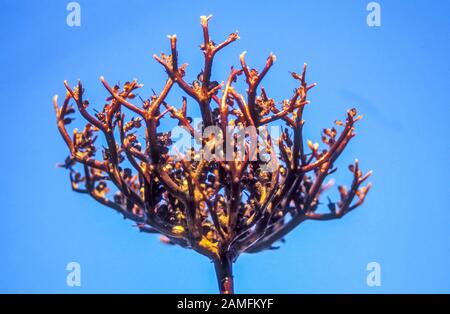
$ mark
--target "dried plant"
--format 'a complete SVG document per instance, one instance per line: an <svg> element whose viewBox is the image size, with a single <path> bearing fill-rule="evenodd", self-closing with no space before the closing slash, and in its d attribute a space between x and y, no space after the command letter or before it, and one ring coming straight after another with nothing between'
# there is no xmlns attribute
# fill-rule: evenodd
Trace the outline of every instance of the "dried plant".
<svg viewBox="0 0 450 314"><path fill-rule="evenodd" d="M357 162L349 167L354 177L349 189L339 185L340 201L332 202L329 198L327 211L319 210L319 198L329 186L324 180L335 171L334 163L354 136L354 125L361 118L354 109L348 110L345 121L336 121L337 127L323 129L322 140L326 148L321 149L310 141L305 145L302 133L304 122L302 118L304 108L308 105L307 94L316 84L308 85L306 81L306 64L301 74L291 73L298 84L290 98L282 101L280 107L261 86L261 82L275 61L275 56L271 53L261 71L248 67L243 52L240 57L241 68L233 70L224 84L211 80L213 59L219 51L239 38L236 32L218 45L211 40L208 28L209 17L201 16L204 43L200 46L204 57L204 68L195 81L190 83L185 80L186 64L179 65L176 35L169 36L171 53L153 57L164 67L168 77L164 88L147 99L140 98L140 106L132 103L142 85L135 80L120 85L110 86L103 77L101 81L108 92L107 104L101 110L91 114L81 81L73 88L65 81L67 92L61 108L55 95L54 101L58 128L71 153L62 166L70 171L71 186L74 191L87 194L100 203L113 209L134 222L141 232L160 234L163 242L194 250L214 261L220 293L234 293L232 265L241 253L254 253L275 248L274 243L282 240L292 230L306 220L326 220L339 219L362 204L370 187L361 185L371 175L362 173ZM230 126L268 130L263 127L275 121L285 124L278 140L266 134L262 145L254 145L255 134L244 135L245 151L243 159L237 157L237 150L228 148L232 160L208 159L200 158L205 149L237 136L229 131ZM157 132L160 121L173 118L193 136L207 127L214 126L220 129L222 135L201 137L202 150L179 152L176 157L168 152L173 143L170 132ZM167 96L174 87L178 87L199 105L203 125L195 127L187 113L187 98L183 97L180 110L167 103ZM71 136L66 127L72 122L75 111L72 101L87 123L83 130L75 129ZM235 83L242 76L247 86L246 93L239 93ZM270 170L263 158L252 158L252 154L269 156L273 166ZM135 117L125 121L125 111L130 111ZM96 143L98 133L104 136L102 144ZM97 149L101 149L102 157L97 156ZM341 128L339 136L336 128Z"/></svg>

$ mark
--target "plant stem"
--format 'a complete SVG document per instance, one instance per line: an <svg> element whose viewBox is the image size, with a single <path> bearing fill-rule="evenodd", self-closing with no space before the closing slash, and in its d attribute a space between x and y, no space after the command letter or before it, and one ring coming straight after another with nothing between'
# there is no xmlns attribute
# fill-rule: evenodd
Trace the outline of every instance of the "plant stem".
<svg viewBox="0 0 450 314"><path fill-rule="evenodd" d="M215 268L219 289L221 294L234 294L234 283L232 269L233 263L228 254L224 254L220 259L214 261Z"/></svg>

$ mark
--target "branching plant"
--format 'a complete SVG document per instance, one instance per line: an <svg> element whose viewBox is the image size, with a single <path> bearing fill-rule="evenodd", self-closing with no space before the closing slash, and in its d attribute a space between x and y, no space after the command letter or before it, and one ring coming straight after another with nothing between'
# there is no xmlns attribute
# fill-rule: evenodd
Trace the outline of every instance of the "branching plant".
<svg viewBox="0 0 450 314"><path fill-rule="evenodd" d="M177 51L177 36L170 36L170 55L153 56L163 67L168 77L162 91L136 101L141 84L134 80L123 85L110 85L102 76L101 81L108 93L106 105L99 111L92 110L81 81L74 88L64 81L67 92L60 107L56 95L54 99L58 128L71 153L62 166L69 170L72 189L77 192L87 194L100 203L115 210L124 217L135 222L140 231L160 235L163 242L195 250L214 262L220 293L234 293L232 266L241 253L253 253L276 248L275 243L282 240L292 230L306 220L328 220L339 219L362 204L371 185L362 186L371 173L363 174L357 161L349 167L354 177L350 187L339 186L340 200L334 202L329 199L326 210L320 210L320 196L331 185L324 180L335 171L334 164L354 135L355 123L361 118L354 109L348 110L345 121L336 121L336 126L323 130L322 139L325 149L303 139L303 111L308 104L307 95L316 84L308 85L306 79L306 63L301 73L290 74L299 83L290 98L277 103L260 84L276 60L272 53L260 71L247 66L245 52L240 55L240 69L232 69L226 81L221 84L211 78L214 58L218 52L239 38L237 33L230 34L226 40L217 45L211 40L208 25L209 17L201 16L203 40L201 48L204 58L203 70L192 83L185 80L187 64L180 64ZM160 124L168 119L174 120L200 144L200 149L189 148L182 151L176 149L170 132L159 132ZM66 127L72 122L75 107L87 122L83 129L69 132ZM183 97L180 110L168 103L168 95L174 88L178 88L189 97ZM188 115L188 98L199 106L202 124L196 126ZM272 138L267 126L274 122L284 126L278 138ZM246 92L239 92L236 81L245 80ZM212 127L216 132L204 132ZM125 113L132 118L127 120Z"/></svg>

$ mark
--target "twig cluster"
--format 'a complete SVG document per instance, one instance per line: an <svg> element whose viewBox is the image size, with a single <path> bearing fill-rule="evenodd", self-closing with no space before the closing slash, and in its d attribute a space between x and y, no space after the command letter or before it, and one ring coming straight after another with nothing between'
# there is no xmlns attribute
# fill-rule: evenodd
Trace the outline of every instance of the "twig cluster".
<svg viewBox="0 0 450 314"><path fill-rule="evenodd" d="M239 38L237 33L231 33L225 41L215 44L210 37L208 25L209 17L202 16L201 23L204 39L201 48L204 58L203 70L192 83L185 80L187 64L179 64L176 35L170 36L170 54L153 55L167 73L168 78L162 91L140 101L139 105L133 103L141 86L136 80L112 87L102 76L101 81L108 92L107 102L101 111L92 114L81 81L73 88L65 81L67 92L60 107L56 95L54 101L58 128L71 153L62 166L70 170L70 181L74 191L87 194L102 204L111 208L134 222L141 232L161 234L164 242L192 249L215 261L221 292L232 292L231 264L242 253L255 253L263 250L277 248L274 244L305 220L324 220L339 219L362 204L371 185L362 186L371 173L363 174L357 161L349 167L354 177L350 187L339 186L340 200L334 202L329 199L327 212L319 211L320 197L329 185L324 180L335 171L334 163L354 136L355 123L361 118L354 109L348 110L345 121L336 121L336 126L323 130L322 139L324 148L303 139L303 111L308 104L307 95L316 84L309 85L306 80L306 63L301 73L292 73L292 78L299 82L292 96L278 104L260 84L275 62L275 56L270 54L262 71L251 68L245 60L245 52L240 55L240 69L232 69L224 84L212 80L213 61L218 52ZM168 148L173 144L169 132L157 132L162 119L168 116L193 135L199 131L187 114L187 98L183 97L180 110L167 103L167 96L174 87L178 87L199 106L204 127L217 126L222 130L224 139L232 135L226 130L230 125L259 128L280 120L285 126L279 139L265 138L265 151L276 163L273 171L265 171L261 161L249 158L250 153L263 154L259 146L253 152L249 138L245 146L245 159L207 161L201 158L183 158L184 154L199 154L194 151L180 152L181 158L169 155ZM82 130L75 129L71 135L67 129L75 109L73 103L87 123ZM248 88L243 94L235 88L235 82L243 77ZM203 146L214 144L216 137L203 138ZM96 141L99 134L104 136L104 146L100 148ZM135 115L127 121L124 113L128 110ZM140 136L138 130L143 130L145 136ZM76 170L76 165L81 165L81 170Z"/></svg>

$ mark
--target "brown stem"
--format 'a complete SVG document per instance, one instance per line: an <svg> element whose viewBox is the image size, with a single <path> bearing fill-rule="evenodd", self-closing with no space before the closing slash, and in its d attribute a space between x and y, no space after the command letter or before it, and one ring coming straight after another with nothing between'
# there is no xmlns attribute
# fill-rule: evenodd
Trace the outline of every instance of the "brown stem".
<svg viewBox="0 0 450 314"><path fill-rule="evenodd" d="M228 254L223 254L219 260L215 260L214 262L216 274L220 292L222 294L234 294L234 283L232 270L233 262Z"/></svg>

